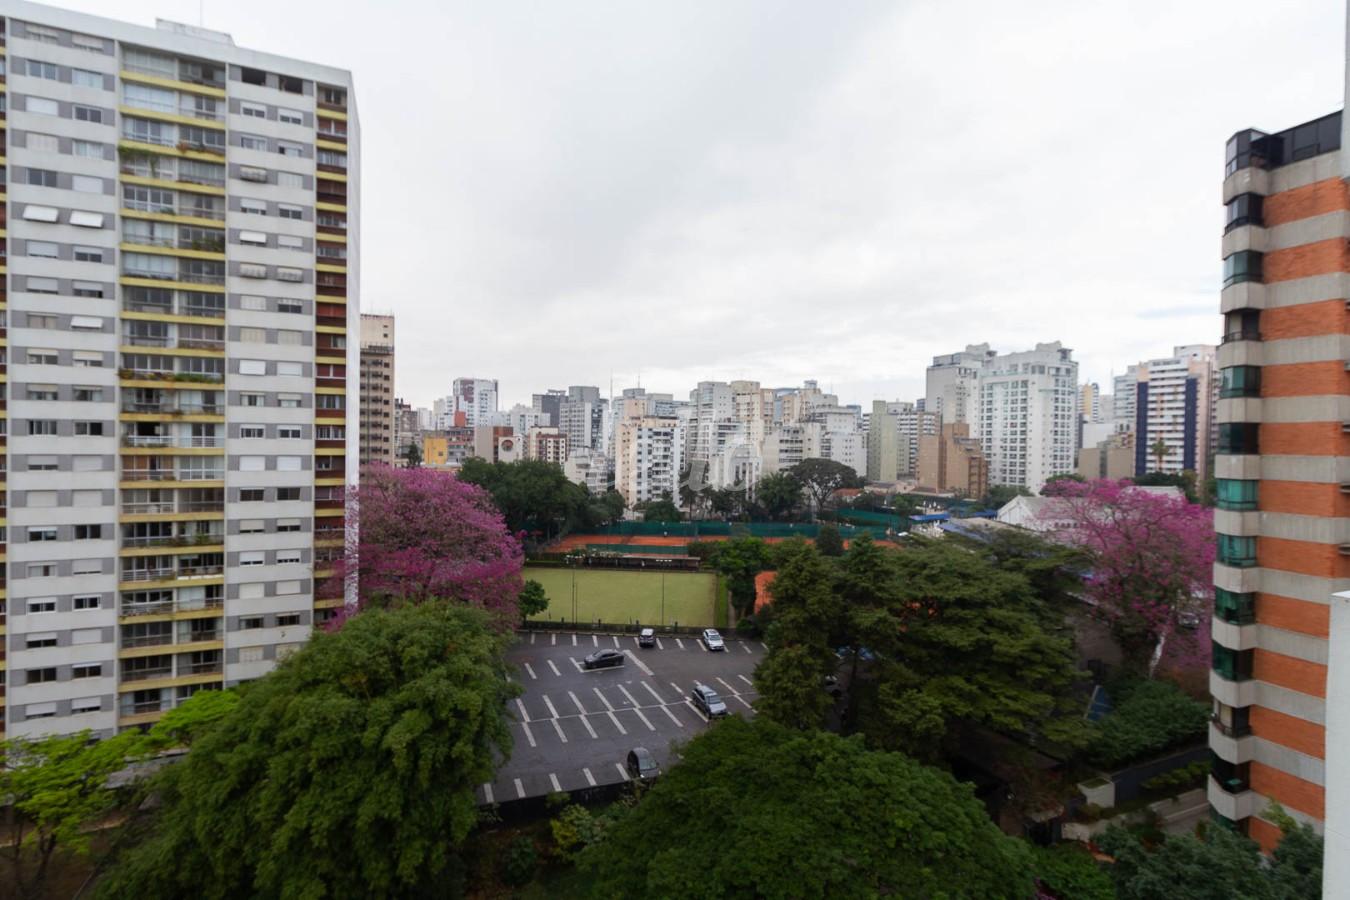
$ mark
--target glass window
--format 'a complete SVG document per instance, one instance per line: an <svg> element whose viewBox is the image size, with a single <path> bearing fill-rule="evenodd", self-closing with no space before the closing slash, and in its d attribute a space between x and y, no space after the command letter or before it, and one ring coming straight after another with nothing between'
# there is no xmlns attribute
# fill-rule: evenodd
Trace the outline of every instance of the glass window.
<svg viewBox="0 0 1350 900"><path fill-rule="evenodd" d="M1248 536L1238 536L1222 534L1217 535L1218 545L1217 558L1220 563L1236 567L1250 567L1256 565L1256 538Z"/></svg>
<svg viewBox="0 0 1350 900"><path fill-rule="evenodd" d="M72 84L79 86L102 89L104 85L104 79L101 73L83 69L75 68L72 71Z"/></svg>
<svg viewBox="0 0 1350 900"><path fill-rule="evenodd" d="M26 148L33 151L55 153L59 152L59 138L55 135L33 132L29 132L25 138Z"/></svg>
<svg viewBox="0 0 1350 900"><path fill-rule="evenodd" d="M1260 282L1262 278L1262 254L1255 251L1239 251L1225 258L1223 262L1223 286L1227 287L1239 283L1251 281Z"/></svg>
<svg viewBox="0 0 1350 900"><path fill-rule="evenodd" d="M1219 588L1215 588L1215 612L1218 617L1232 624L1248 624L1255 621L1255 595L1251 593L1238 593Z"/></svg>
<svg viewBox="0 0 1350 900"><path fill-rule="evenodd" d="M1248 397L1260 397L1261 368L1256 366L1235 366L1221 369L1221 380L1220 397L1225 398Z"/></svg>
<svg viewBox="0 0 1350 900"><path fill-rule="evenodd" d="M25 100L25 108L28 112L55 116L59 115L60 109L59 104L56 100L29 96Z"/></svg>
<svg viewBox="0 0 1350 900"><path fill-rule="evenodd" d="M1259 452L1259 423L1219 423L1219 429L1218 452L1232 454L1255 454Z"/></svg>
<svg viewBox="0 0 1350 900"><path fill-rule="evenodd" d="M1216 489L1217 493L1216 501L1219 508L1229 510L1257 510L1257 490L1259 482L1255 480L1235 479L1217 479Z"/></svg>
<svg viewBox="0 0 1350 900"><path fill-rule="evenodd" d="M1245 225L1263 225L1263 196L1250 193L1245 193L1233 198L1226 206L1226 231Z"/></svg>

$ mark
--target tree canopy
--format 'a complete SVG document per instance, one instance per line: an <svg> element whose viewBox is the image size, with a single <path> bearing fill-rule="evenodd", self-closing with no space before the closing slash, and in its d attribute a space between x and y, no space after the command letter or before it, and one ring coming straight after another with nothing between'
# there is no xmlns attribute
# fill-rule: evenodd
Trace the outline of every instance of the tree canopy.
<svg viewBox="0 0 1350 900"><path fill-rule="evenodd" d="M801 505L802 484L790 470L764 475L756 484L754 494L754 504L768 517L775 520L791 518Z"/></svg>
<svg viewBox="0 0 1350 900"><path fill-rule="evenodd" d="M1020 485L991 485L981 500L981 505L988 509L995 509L1000 508L1015 497L1022 496L1033 496L1032 492Z"/></svg>
<svg viewBox="0 0 1350 900"><path fill-rule="evenodd" d="M1023 843L1000 833L968 786L900 754L867 750L861 741L823 732L796 732L761 718L749 722L734 716L685 745L682 761L665 774L640 803L579 858L594 897L680 897L859 898L886 895L918 897L1026 897L1032 894L1030 855Z"/></svg>
<svg viewBox="0 0 1350 900"><path fill-rule="evenodd" d="M540 535L546 540L579 528L591 528L616 520L622 515L624 507L622 496L612 490L596 497L583 486L570 481L556 463L542 460L520 460L512 462L490 462L474 457L465 460L458 474L460 480L480 487L487 491L511 531Z"/></svg>
<svg viewBox="0 0 1350 900"><path fill-rule="evenodd" d="M821 554L830 557L837 557L842 556L845 550L845 542L838 528L831 524L822 524L814 541Z"/></svg>
<svg viewBox="0 0 1350 900"><path fill-rule="evenodd" d="M349 545L335 577L340 584L348 575L358 576L361 606L384 606L396 602L449 601L494 611L509 625L516 624L516 600L522 588L521 571L523 556L520 544L508 531L486 492L447 473L424 468L397 468L374 464L363 469L361 486L354 491L349 516L359 525L359 543Z"/></svg>
<svg viewBox="0 0 1350 900"><path fill-rule="evenodd" d="M742 616L753 611L756 592L755 579L757 574L769 567L771 556L770 548L762 539L749 537L716 542L708 556L708 561L714 569L726 577L732 603Z"/></svg>
<svg viewBox="0 0 1350 900"><path fill-rule="evenodd" d="M823 458L808 458L792 467L790 471L794 478L800 483L811 499L814 511L824 509L828 500L835 491L842 488L862 488L866 482L853 468L837 461Z"/></svg>
<svg viewBox="0 0 1350 900"><path fill-rule="evenodd" d="M664 497L660 499L648 501L639 505L635 508L641 512L644 522L672 523L682 521L683 515L670 497Z"/></svg>
<svg viewBox="0 0 1350 900"><path fill-rule="evenodd" d="M458 848L478 820L474 787L492 778L495 753L509 753L510 737L504 721L504 705L514 693L502 655L509 638L490 628L487 615L477 610L440 603L367 610L347 620L337 632L319 633L266 677L242 687L237 704L193 742L186 758L155 776L162 807L146 840L131 850L99 886L99 897L400 897L447 893L459 870Z"/></svg>

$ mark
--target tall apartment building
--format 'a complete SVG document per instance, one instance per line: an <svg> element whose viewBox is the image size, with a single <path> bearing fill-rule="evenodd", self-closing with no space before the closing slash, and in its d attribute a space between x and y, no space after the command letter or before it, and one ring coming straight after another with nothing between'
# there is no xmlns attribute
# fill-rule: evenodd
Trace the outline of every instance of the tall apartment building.
<svg viewBox="0 0 1350 900"><path fill-rule="evenodd" d="M397 461L402 461L410 445L420 445L423 429L418 410L396 397L395 402L395 455Z"/></svg>
<svg viewBox="0 0 1350 900"><path fill-rule="evenodd" d="M558 402L558 418L553 421L568 437L569 453L583 449L602 451L605 446L605 437L607 402L601 398L597 386L570 386Z"/></svg>
<svg viewBox="0 0 1350 900"><path fill-rule="evenodd" d="M523 454L525 459L555 463L560 466L567 460L569 448L567 435L555 426L535 426L530 428L526 434Z"/></svg>
<svg viewBox="0 0 1350 900"><path fill-rule="evenodd" d="M438 408L438 412L452 419L456 413L464 413L463 422L449 421L438 427L445 427L449 425L465 425L471 427L494 424L493 417L498 412L498 382L493 379L472 378L465 377L453 379L451 395L445 399L443 408Z"/></svg>
<svg viewBox="0 0 1350 900"><path fill-rule="evenodd" d="M1074 472L1076 459L1078 404L1078 365L1071 357L1072 351L1055 342L1038 344L1034 350L1000 355L987 360L978 377L980 411L979 434L989 466L989 482L993 485L1021 485L1036 493L1052 475Z"/></svg>
<svg viewBox="0 0 1350 900"><path fill-rule="evenodd" d="M901 404L875 400L868 418L867 461L867 480L874 482L893 482L898 479L900 470L898 417Z"/></svg>
<svg viewBox="0 0 1350 900"><path fill-rule="evenodd" d="M1133 430L1136 423L1136 399L1138 376L1138 366L1129 366L1124 374L1113 376L1113 420L1127 430Z"/></svg>
<svg viewBox="0 0 1350 900"><path fill-rule="evenodd" d="M1205 480L1214 443L1214 415L1218 398L1218 386L1215 347L1207 345L1174 347L1174 356L1138 363L1135 390L1135 474L1195 472L1200 483Z"/></svg>
<svg viewBox="0 0 1350 900"><path fill-rule="evenodd" d="M969 426L964 423L943 424L939 434L924 434L919 437L916 476L919 485L943 492L953 492L963 497L982 498L988 491L988 465L979 440L969 436Z"/></svg>
<svg viewBox="0 0 1350 900"><path fill-rule="evenodd" d="M344 485L357 481L358 402L346 376L358 368L357 344L347 337L359 325L358 132L350 72L240 48L225 34L164 22L152 29L14 0L4 3L6 173L8 277L7 565L3 721L7 738L88 729L100 736L151 722L194 692L241 683L266 673L344 601L324 585L344 538Z"/></svg>
<svg viewBox="0 0 1350 900"><path fill-rule="evenodd" d="M677 417L643 415L623 420L618 424L615 435L614 485L629 507L666 496L678 503L680 478L685 454L685 427Z"/></svg>
<svg viewBox="0 0 1350 900"><path fill-rule="evenodd" d="M552 426L559 426L561 419L560 405L567 395L565 391L554 389L549 389L544 394L532 394L532 409L536 412L547 414L549 417L545 423Z"/></svg>
<svg viewBox="0 0 1350 900"><path fill-rule="evenodd" d="M394 393L395 358L393 316L362 314L360 320L361 330L360 353L360 463L376 462L393 465L398 454L395 398Z"/></svg>
<svg viewBox="0 0 1350 900"><path fill-rule="evenodd" d="M971 426L973 436L978 436L978 376L985 363L997 356L987 343L966 346L965 351L933 357L933 363L926 369L926 391L922 410L939 414L944 425L962 422Z"/></svg>
<svg viewBox="0 0 1350 900"><path fill-rule="evenodd" d="M1243 129L1228 141L1222 195L1228 219L1223 236L1222 343L1218 351L1221 387L1218 405L1216 610L1212 625L1214 718L1209 739L1216 758L1207 792L1215 814L1270 848L1278 839L1278 829L1262 816L1270 801L1278 801L1293 817L1323 829L1327 784L1346 782L1345 759L1327 759L1326 746L1329 606L1333 594L1350 589L1350 386L1345 360L1350 359L1350 265L1345 252L1350 233L1350 160L1343 151L1343 116L1338 112L1275 134Z"/></svg>

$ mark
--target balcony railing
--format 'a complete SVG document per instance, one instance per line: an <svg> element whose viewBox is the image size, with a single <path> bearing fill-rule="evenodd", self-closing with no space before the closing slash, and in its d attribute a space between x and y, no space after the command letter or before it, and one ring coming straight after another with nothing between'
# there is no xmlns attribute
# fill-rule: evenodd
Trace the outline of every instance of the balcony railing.
<svg viewBox="0 0 1350 900"><path fill-rule="evenodd" d="M1219 716L1212 716L1210 720L1211 724L1221 733L1230 738L1236 739L1252 734L1251 729L1249 724L1226 724L1220 720Z"/></svg>
<svg viewBox="0 0 1350 900"><path fill-rule="evenodd" d="M123 470L121 479L129 481L205 481L224 480L224 469L189 470L128 468Z"/></svg>
<svg viewBox="0 0 1350 900"><path fill-rule="evenodd" d="M217 318L223 318L225 314L224 306L208 306L182 301L175 303L159 303L126 299L123 303L123 309L130 312L140 312L164 315L174 314L192 317Z"/></svg>
<svg viewBox="0 0 1350 900"><path fill-rule="evenodd" d="M178 612L192 612L204 610L219 609L223 608L223 598L207 598L188 601L171 601L147 603L123 603L120 610L120 615L124 617L133 617L145 615L162 615Z"/></svg>
<svg viewBox="0 0 1350 900"><path fill-rule="evenodd" d="M181 513L209 513L224 512L224 501L181 501L177 503L173 501L148 501L146 502L124 502L122 506L122 513L130 515L155 515Z"/></svg>
<svg viewBox="0 0 1350 900"><path fill-rule="evenodd" d="M177 579L184 579L207 578L223 574L223 565L209 565L205 566L192 566L146 569L124 570L120 579L125 582L154 581Z"/></svg>
<svg viewBox="0 0 1350 900"><path fill-rule="evenodd" d="M181 270L174 272L166 272L151 270L142 270L129 267L123 269L123 276L151 280L200 284L222 285L226 282L224 274L196 272L189 270Z"/></svg>
<svg viewBox="0 0 1350 900"><path fill-rule="evenodd" d="M171 401L158 403L146 402L124 401L121 410L126 413L165 414L223 415L223 407L218 404L205 404L181 402L175 403Z"/></svg>
<svg viewBox="0 0 1350 900"><path fill-rule="evenodd" d="M223 669L220 661L191 664L179 667L179 675L194 675L217 674L221 673Z"/></svg>
<svg viewBox="0 0 1350 900"><path fill-rule="evenodd" d="M223 542L225 536L220 533L162 536L124 536L121 540L121 547L126 548L165 547L186 547L210 545L217 545Z"/></svg>
<svg viewBox="0 0 1350 900"><path fill-rule="evenodd" d="M169 645L173 644L173 634L171 633L144 635L122 639L122 649L136 649L144 647Z"/></svg>
<svg viewBox="0 0 1350 900"><path fill-rule="evenodd" d="M130 682L172 677L173 673L172 666L149 669L140 669L127 671L123 671L120 679L124 682Z"/></svg>
<svg viewBox="0 0 1350 900"><path fill-rule="evenodd" d="M126 345L173 349L190 349L214 351L223 351L225 347L224 339L180 338L153 335L133 334L123 334L123 341Z"/></svg>
<svg viewBox="0 0 1350 900"><path fill-rule="evenodd" d="M216 436L172 435L122 435L122 446L152 448L218 448L224 446L225 438Z"/></svg>

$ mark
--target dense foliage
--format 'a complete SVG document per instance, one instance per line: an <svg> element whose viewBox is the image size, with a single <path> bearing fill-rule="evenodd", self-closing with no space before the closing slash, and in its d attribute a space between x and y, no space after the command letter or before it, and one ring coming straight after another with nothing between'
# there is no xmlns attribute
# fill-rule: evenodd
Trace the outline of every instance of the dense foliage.
<svg viewBox="0 0 1350 900"><path fill-rule="evenodd" d="M755 486L753 501L755 509L772 520L787 520L793 518L801 504L802 494L802 484L789 470L765 475L759 479Z"/></svg>
<svg viewBox="0 0 1350 900"><path fill-rule="evenodd" d="M396 468L373 464L363 469L361 486L354 491L348 515L359 528L359 543L350 544L335 577L341 583L350 576L358 577L361 607L386 606L392 603L445 600L493 611L504 626L516 623L516 600L523 586L521 578L523 555L519 542L507 532L500 515L485 492L446 473L424 468Z"/></svg>
<svg viewBox="0 0 1350 900"><path fill-rule="evenodd" d="M836 526L829 524L823 524L820 528L814 542L817 548L822 555L829 557L837 557L842 556L845 550L845 543L839 530Z"/></svg>
<svg viewBox="0 0 1350 900"><path fill-rule="evenodd" d="M866 482L852 467L833 460L821 458L808 458L792 467L790 471L794 478L800 483L812 502L812 508L817 511L825 508L832 494L837 490L845 488L862 488Z"/></svg>
<svg viewBox="0 0 1350 900"><path fill-rule="evenodd" d="M760 718L750 723L735 716L685 745L682 762L669 771L634 809L580 857L594 897L678 897L857 898L885 895L916 897L1028 897L1032 890L1030 856L1024 843L1000 834L968 787L899 753L868 751L861 741L823 732L797 732Z"/></svg>
<svg viewBox="0 0 1350 900"><path fill-rule="evenodd" d="M1210 709L1208 705L1189 696L1168 681L1148 681L1124 685L1114 691L1112 697L1115 708L1098 723L1097 733L1090 748L1090 756L1097 765L1113 767L1140 760L1164 751L1201 740L1207 732Z"/></svg>
<svg viewBox="0 0 1350 900"><path fill-rule="evenodd" d="M503 706L513 694L502 655L508 638L492 629L484 613L440 602L361 612L333 633L319 634L267 676L242 688L237 704L194 741L185 759L156 776L156 791L162 806L149 837L129 853L99 886L100 897L407 897L446 889L460 869L456 850L478 820L474 787L492 777L495 754L510 751Z"/></svg>
<svg viewBox="0 0 1350 900"><path fill-rule="evenodd" d="M772 555L768 544L759 538L734 538L729 540L712 542L713 548L706 558L709 565L726 578L732 604L741 616L752 612L756 595L755 579L757 574L770 566Z"/></svg>
<svg viewBox="0 0 1350 900"><path fill-rule="evenodd" d="M512 532L538 536L547 540L574 530L592 528L614 521L622 516L624 505L623 497L613 490L597 496L590 493L585 486L570 481L556 463L540 460L523 460L507 463L486 461L475 457L466 460L457 475L461 481L478 486L487 492Z"/></svg>
<svg viewBox="0 0 1350 900"><path fill-rule="evenodd" d="M1053 897L1062 900L1117 900L1110 873L1098 863L1087 849L1076 843L1066 843L1047 848L1033 847L1033 863L1038 884Z"/></svg>

